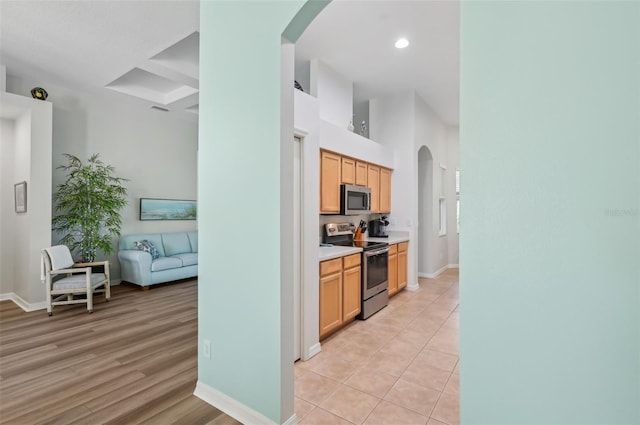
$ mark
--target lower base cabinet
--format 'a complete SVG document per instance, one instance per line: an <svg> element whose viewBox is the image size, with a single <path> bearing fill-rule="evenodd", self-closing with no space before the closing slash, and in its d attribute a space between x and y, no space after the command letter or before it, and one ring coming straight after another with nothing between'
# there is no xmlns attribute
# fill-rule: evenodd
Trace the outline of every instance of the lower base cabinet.
<svg viewBox="0 0 640 425"><path fill-rule="evenodd" d="M390 297L394 295L407 286L408 264L407 265L408 242L401 242L401 243L390 245L388 261L388 291Z"/></svg>
<svg viewBox="0 0 640 425"><path fill-rule="evenodd" d="M397 281L398 291L406 287L408 280L408 264L407 260L408 248L408 242L403 242L398 244L398 274Z"/></svg>
<svg viewBox="0 0 640 425"><path fill-rule="evenodd" d="M319 299L319 334L321 339L344 325L360 313L361 291L361 276L360 253L326 261L320 262Z"/></svg>
<svg viewBox="0 0 640 425"><path fill-rule="evenodd" d="M389 296L394 295L398 290L398 260L397 243L389 246L388 261L388 290Z"/></svg>

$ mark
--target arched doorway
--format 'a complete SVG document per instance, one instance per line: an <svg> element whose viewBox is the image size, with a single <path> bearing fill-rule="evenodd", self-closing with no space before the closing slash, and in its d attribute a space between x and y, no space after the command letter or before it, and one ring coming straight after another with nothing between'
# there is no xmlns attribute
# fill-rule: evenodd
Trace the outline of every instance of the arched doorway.
<svg viewBox="0 0 640 425"><path fill-rule="evenodd" d="M422 146L418 151L418 262L418 276L423 277L433 268L428 253L433 249L432 244L434 216L433 199L433 157L430 150L427 146Z"/></svg>

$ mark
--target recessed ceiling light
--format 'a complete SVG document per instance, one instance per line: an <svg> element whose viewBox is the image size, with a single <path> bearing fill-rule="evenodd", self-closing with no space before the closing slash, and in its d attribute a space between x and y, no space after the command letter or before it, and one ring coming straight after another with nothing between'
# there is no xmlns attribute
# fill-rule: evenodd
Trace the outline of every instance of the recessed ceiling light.
<svg viewBox="0 0 640 425"><path fill-rule="evenodd" d="M405 48L409 45L409 41L405 38L399 38L395 43L395 47L399 49L401 49Z"/></svg>

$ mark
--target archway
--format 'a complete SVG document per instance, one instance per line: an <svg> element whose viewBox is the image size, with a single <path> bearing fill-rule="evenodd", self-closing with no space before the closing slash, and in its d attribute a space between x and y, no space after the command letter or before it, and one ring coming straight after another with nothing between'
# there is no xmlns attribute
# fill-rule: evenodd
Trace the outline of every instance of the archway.
<svg viewBox="0 0 640 425"><path fill-rule="evenodd" d="M432 251L433 221L434 216L433 199L433 157L431 152L427 146L422 146L418 151L418 262L418 277L425 277L432 268L431 260L428 254Z"/></svg>

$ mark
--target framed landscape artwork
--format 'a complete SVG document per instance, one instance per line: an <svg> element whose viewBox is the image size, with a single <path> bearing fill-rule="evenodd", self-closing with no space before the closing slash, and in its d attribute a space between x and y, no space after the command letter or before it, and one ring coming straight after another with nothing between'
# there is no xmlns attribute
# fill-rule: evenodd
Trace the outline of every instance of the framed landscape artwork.
<svg viewBox="0 0 640 425"><path fill-rule="evenodd" d="M156 199L152 198L140 198L140 221L151 220L197 220L197 201L193 200Z"/></svg>

